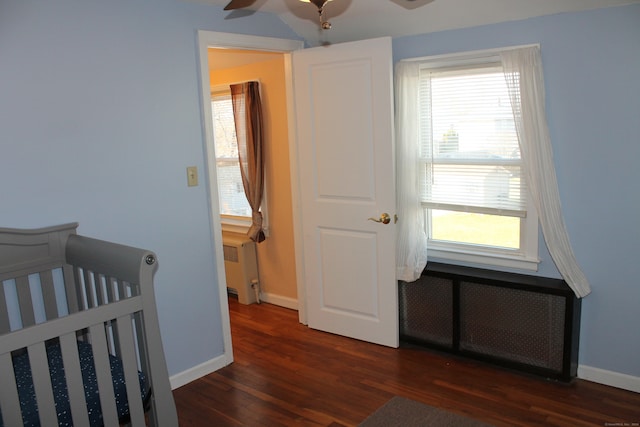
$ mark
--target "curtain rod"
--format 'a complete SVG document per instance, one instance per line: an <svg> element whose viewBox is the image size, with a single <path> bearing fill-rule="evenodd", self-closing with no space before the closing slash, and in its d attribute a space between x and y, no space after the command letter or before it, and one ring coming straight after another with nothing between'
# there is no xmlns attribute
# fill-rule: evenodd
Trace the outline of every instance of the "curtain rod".
<svg viewBox="0 0 640 427"><path fill-rule="evenodd" d="M400 62L415 62L429 60L449 59L457 57L476 58L495 56L501 52L526 48L535 47L540 48L540 43L512 46L497 48L451 53L444 54L423 56L423 57L401 59Z"/></svg>

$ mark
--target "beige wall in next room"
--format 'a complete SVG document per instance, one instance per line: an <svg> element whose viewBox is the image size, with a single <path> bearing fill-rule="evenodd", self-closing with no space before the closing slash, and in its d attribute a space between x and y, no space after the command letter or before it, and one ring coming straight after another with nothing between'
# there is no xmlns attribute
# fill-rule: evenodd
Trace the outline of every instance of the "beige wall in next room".
<svg viewBox="0 0 640 427"><path fill-rule="evenodd" d="M285 70L285 59L283 54L222 49L210 49L210 64L230 64L227 68L214 67L210 74L211 87L253 80L260 80L263 107L265 135L265 172L270 234L268 238L257 245L257 250L261 288L267 299L277 303L279 299L297 300L297 291L294 246L293 221L289 153L289 129L287 117Z"/></svg>

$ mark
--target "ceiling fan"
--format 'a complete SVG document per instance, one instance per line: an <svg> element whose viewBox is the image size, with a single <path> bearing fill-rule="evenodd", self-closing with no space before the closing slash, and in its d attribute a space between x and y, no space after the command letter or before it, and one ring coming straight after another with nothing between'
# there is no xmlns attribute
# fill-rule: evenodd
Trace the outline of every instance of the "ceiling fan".
<svg viewBox="0 0 640 427"><path fill-rule="evenodd" d="M320 22L320 26L323 30L327 30L331 28L331 23L327 21L324 17L324 9L327 3L328 3L334 0L298 0L306 3L311 3L317 7ZM257 0L231 0L224 8L224 10L232 10L244 8L249 6L253 4ZM417 0L403 0L406 2L413 2Z"/></svg>

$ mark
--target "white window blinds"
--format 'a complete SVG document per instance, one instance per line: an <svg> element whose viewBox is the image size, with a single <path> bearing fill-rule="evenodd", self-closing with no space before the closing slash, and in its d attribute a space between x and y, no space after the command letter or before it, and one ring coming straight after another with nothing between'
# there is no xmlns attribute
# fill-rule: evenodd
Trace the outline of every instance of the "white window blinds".
<svg viewBox="0 0 640 427"><path fill-rule="evenodd" d="M212 107L218 186L220 209L220 214L234 216L251 217L251 210L245 194L241 176L238 155L238 149L231 97L229 91L212 93Z"/></svg>
<svg viewBox="0 0 640 427"><path fill-rule="evenodd" d="M521 217L526 217L526 189L521 167L521 158L511 105L502 69L499 63L489 66L462 67L443 69L430 69L423 66L420 73L420 110L421 156L424 162L421 193L423 204L426 208Z"/></svg>

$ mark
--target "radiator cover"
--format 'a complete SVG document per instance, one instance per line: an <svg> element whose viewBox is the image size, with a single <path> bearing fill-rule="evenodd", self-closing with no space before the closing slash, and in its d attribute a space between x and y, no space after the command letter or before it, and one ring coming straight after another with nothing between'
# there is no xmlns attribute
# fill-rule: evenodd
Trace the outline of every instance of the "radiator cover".
<svg viewBox="0 0 640 427"><path fill-rule="evenodd" d="M255 243L246 236L232 233L223 233L223 247L224 261L227 284L227 288L233 290L238 296L238 301L242 304L250 304L259 302L257 295L253 286L259 284L259 276Z"/></svg>
<svg viewBox="0 0 640 427"><path fill-rule="evenodd" d="M570 382L577 374L578 346L581 302L563 280L553 279L436 263L429 263L420 279L414 283L399 282L400 337L403 341L434 348L547 377Z"/></svg>

